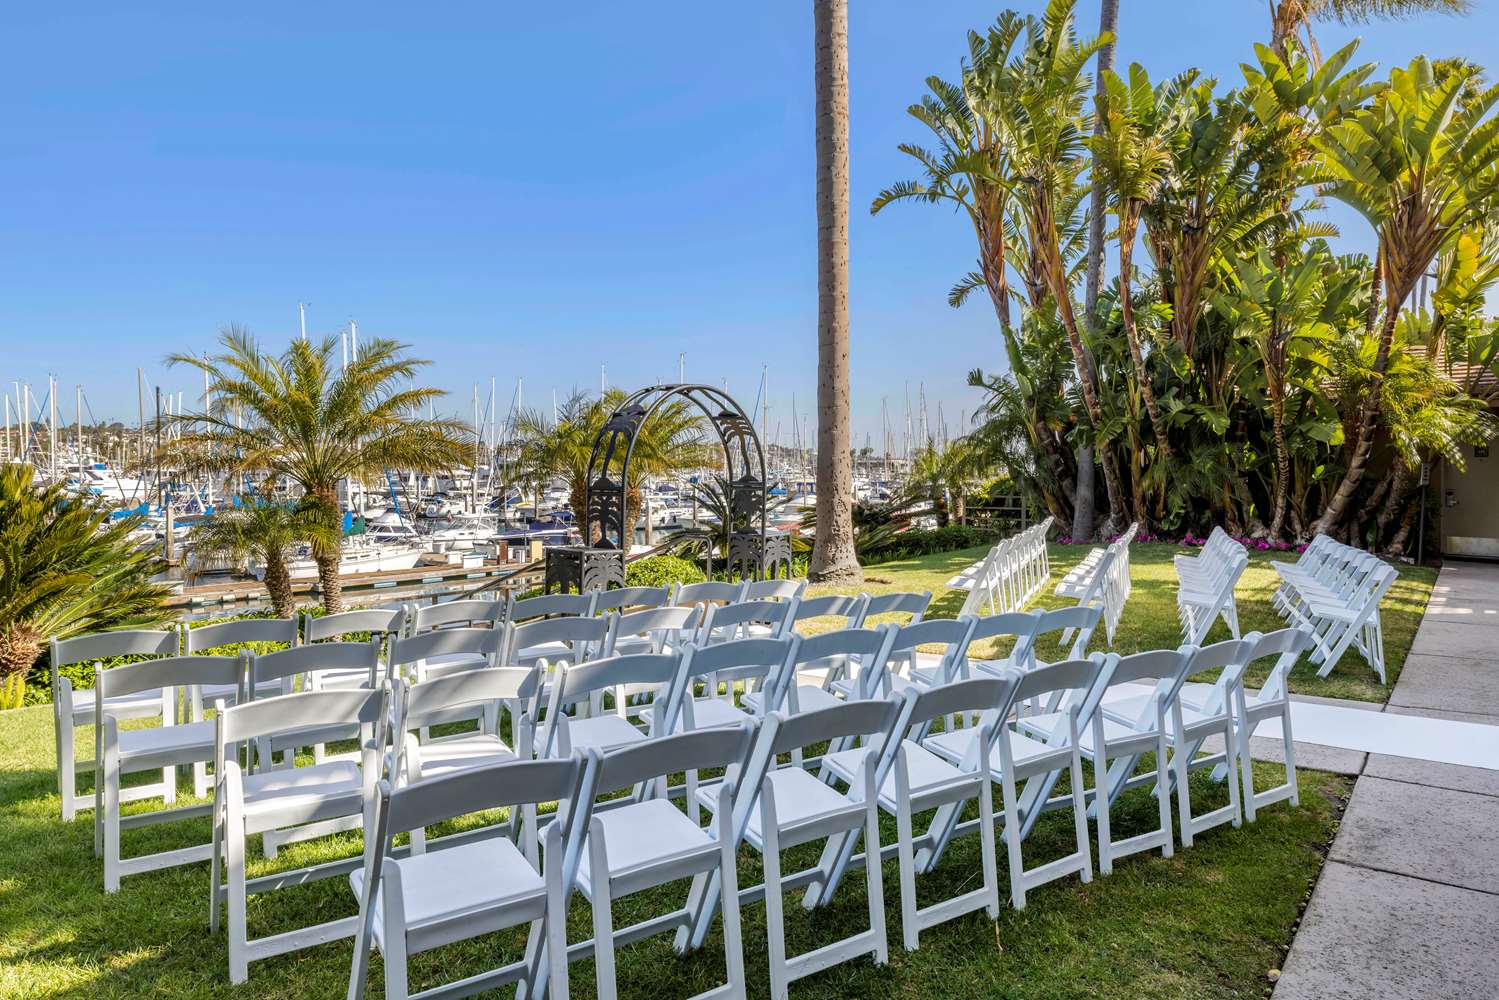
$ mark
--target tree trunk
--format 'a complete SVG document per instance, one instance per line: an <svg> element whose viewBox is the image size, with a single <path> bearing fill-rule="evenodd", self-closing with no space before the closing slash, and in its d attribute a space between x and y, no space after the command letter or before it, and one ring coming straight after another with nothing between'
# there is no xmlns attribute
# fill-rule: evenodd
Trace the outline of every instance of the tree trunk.
<svg viewBox="0 0 1499 1000"><path fill-rule="evenodd" d="M1284 390L1280 383L1280 373L1267 372L1267 386L1272 412L1276 467L1272 520L1269 531L1273 539L1280 539L1283 534L1287 508L1287 495L1291 474L1289 455L1284 426Z"/></svg>
<svg viewBox="0 0 1499 1000"><path fill-rule="evenodd" d="M274 613L279 618L291 617L293 611L293 599L291 579L283 551L272 546L266 553L264 581ZM321 579L321 564L318 565Z"/></svg>
<svg viewBox="0 0 1499 1000"><path fill-rule="evenodd" d="M1157 462L1170 462L1172 451L1164 420L1159 410L1145 365L1136 326L1132 303L1131 275L1133 248L1137 224L1134 218L1121 219L1119 256L1120 262L1120 295L1124 329L1142 399L1150 420L1158 448ZM1132 208L1125 208L1126 215L1133 216L1136 211Z"/></svg>
<svg viewBox="0 0 1499 1000"><path fill-rule="evenodd" d="M853 488L850 456L850 420L848 278L849 171L848 36L847 0L814 0L816 151L816 188L818 235L818 428L816 533L809 577L820 582L858 582L862 577L856 554L852 522Z"/></svg>
<svg viewBox="0 0 1499 1000"><path fill-rule="evenodd" d="M1095 502L1095 465L1092 446L1084 445L1077 448L1078 469L1076 479L1076 489L1072 525L1072 539L1074 544L1082 544L1092 540L1096 517Z"/></svg>
<svg viewBox="0 0 1499 1000"><path fill-rule="evenodd" d="M319 551L315 546L313 554L317 568L324 612L328 614L340 613L343 609L340 569L342 538L338 543L329 551ZM330 486L314 490L314 497L327 513L335 530L341 530L341 519L336 498L336 487Z"/></svg>
<svg viewBox="0 0 1499 1000"><path fill-rule="evenodd" d="M1392 294L1388 300L1374 367L1375 377L1366 394L1360 416L1352 455L1345 475L1314 528L1315 532L1328 532L1343 520L1356 492L1362 483L1372 451L1378 419L1380 414L1383 379L1388 363L1390 347L1398 318L1400 300Z"/></svg>

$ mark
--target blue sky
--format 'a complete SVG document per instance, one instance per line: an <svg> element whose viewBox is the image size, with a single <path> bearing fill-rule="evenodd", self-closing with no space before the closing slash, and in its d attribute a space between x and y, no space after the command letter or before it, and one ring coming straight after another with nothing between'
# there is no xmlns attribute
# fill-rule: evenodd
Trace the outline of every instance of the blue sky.
<svg viewBox="0 0 1499 1000"><path fill-rule="evenodd" d="M60 379L65 417L80 382L96 416L134 417L136 366L168 390L198 391L189 372L161 367L169 350L203 350L226 322L242 322L277 347L295 332L300 300L315 334L358 320L361 335L394 335L434 362L429 380L452 391L449 410L468 413L472 383L497 379L502 410L521 376L529 404L598 384L603 361L612 384L631 387L675 375L683 351L689 379L727 383L747 407L755 400L762 364L770 367L772 432L790 442L792 393L803 421L811 419L816 364L811 9L810 3L576 3L148 5L25 5L8 11L0 58L0 381ZM984 27L1005 3L851 0L853 402L856 444L879 443L883 397L896 426L924 384L934 425L939 401L954 433L978 400L963 384L968 369L1001 364L997 332L986 302L952 311L944 293L972 263L971 235L948 211L904 205L871 219L866 208L878 189L912 174L895 144L923 137L905 113L929 74L956 75L967 29ZM1120 62L1141 61L1159 76L1193 63L1230 84L1267 25L1261 0L1122 0ZM1319 31L1325 49L1361 33L1363 58L1388 66L1423 51L1499 65L1499 5L1481 1L1475 16ZM1351 248L1370 244L1357 219L1340 212ZM1098 3L1084 0L1079 19L1091 31Z"/></svg>

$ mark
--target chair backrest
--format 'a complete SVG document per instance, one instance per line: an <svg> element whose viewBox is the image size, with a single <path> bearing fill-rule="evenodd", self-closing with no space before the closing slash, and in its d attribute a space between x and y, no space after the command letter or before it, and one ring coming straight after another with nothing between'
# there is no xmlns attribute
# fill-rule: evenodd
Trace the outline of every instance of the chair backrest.
<svg viewBox="0 0 1499 1000"><path fill-rule="evenodd" d="M655 706L651 721L651 735L664 735L671 732L676 720L671 714L677 701L675 694L680 674L681 655L674 653L663 654L649 653L611 656L576 665L566 666L556 672L543 734L538 746L541 755L568 755L572 747L561 744L559 737L564 713L569 708L585 701L597 710L602 710L602 695L610 692L614 697L616 715L625 716L627 686L648 686L656 689Z"/></svg>
<svg viewBox="0 0 1499 1000"><path fill-rule="evenodd" d="M546 658L553 661L564 659L575 664L593 657L606 641L611 624L611 618L576 617L544 618L509 626L504 648L506 665L517 665L517 659L525 650L556 643L565 643L569 646L568 655L559 657L554 654Z"/></svg>
<svg viewBox="0 0 1499 1000"><path fill-rule="evenodd" d="M806 588L806 580L775 579L749 581L745 584L740 600L748 601L761 600L785 600L802 597Z"/></svg>
<svg viewBox="0 0 1499 1000"><path fill-rule="evenodd" d="M192 628L185 629L184 652L191 654L205 650L228 646L239 646L253 642L281 643L290 646L297 645L297 618L243 618Z"/></svg>
<svg viewBox="0 0 1499 1000"><path fill-rule="evenodd" d="M223 709L216 718L221 763L225 746L309 729L345 725L377 730L383 725L388 691L384 687L375 689L360 688L313 691L243 702Z"/></svg>
<svg viewBox="0 0 1499 1000"><path fill-rule="evenodd" d="M922 690L908 688L903 694L911 703L907 711L906 726L911 727L924 726L942 717L976 712L983 714L983 723L991 726L991 733L998 730L1010 713L1021 678L1020 672L1006 669L1001 671L1000 676L963 680ZM982 757L974 757L975 762L987 758L987 753Z"/></svg>
<svg viewBox="0 0 1499 1000"><path fill-rule="evenodd" d="M847 628L859 628L865 613L865 606L868 600L868 595L862 594L851 596L834 594L801 599L793 619L798 622L823 617L843 617Z"/></svg>
<svg viewBox="0 0 1499 1000"><path fill-rule="evenodd" d="M410 730L447 722L478 718L498 718L496 710L501 702L530 702L535 696L540 677L535 669L500 667L456 672L403 687L403 696L398 703L398 736Z"/></svg>
<svg viewBox="0 0 1499 1000"><path fill-rule="evenodd" d="M785 602L772 600L748 601L725 605L705 605L703 622L698 633L698 645L744 637L744 627L752 624L769 625L773 636L779 637L789 633L797 601L793 598Z"/></svg>
<svg viewBox="0 0 1499 1000"><path fill-rule="evenodd" d="M943 645L944 649L940 656L935 675L938 683L947 683L957 678L959 670L966 659L966 653L975 625L974 618L962 619L928 619L901 627L897 630L892 647L892 655L909 652L914 656L918 646L925 645Z"/></svg>
<svg viewBox="0 0 1499 1000"><path fill-rule="evenodd" d="M690 644L684 648L680 682L677 686L675 703L666 708L686 727L692 720L691 707L686 704L692 696L693 686L700 681L708 685L708 696L717 696L719 686L724 688L722 696L732 700L734 683L741 682L761 690L759 711L762 716L772 710L784 687L786 674L792 670L802 639L794 633L786 637L740 639L704 646Z"/></svg>
<svg viewBox="0 0 1499 1000"><path fill-rule="evenodd" d="M87 634L61 640L54 638L50 640L50 660L55 673L56 667L120 656L130 655L159 657L178 655L182 638L176 629L159 630L122 630Z"/></svg>
<svg viewBox="0 0 1499 1000"><path fill-rule="evenodd" d="M1241 639L1231 639L1201 647L1196 653L1186 679L1198 678L1200 683L1210 682L1204 675L1216 672L1211 679L1212 691L1199 707L1206 713L1220 713L1229 709L1233 689L1241 680L1259 636L1258 633L1251 633Z"/></svg>
<svg viewBox="0 0 1499 1000"><path fill-rule="evenodd" d="M706 581L692 584L675 584L670 603L677 605L689 605L698 603L715 602L732 603L740 599L744 584L719 581Z"/></svg>
<svg viewBox="0 0 1499 1000"><path fill-rule="evenodd" d="M571 617L593 616L598 591L579 594L546 594L517 600L512 593L508 599L504 620L516 624L539 618L562 616Z"/></svg>
<svg viewBox="0 0 1499 1000"><path fill-rule="evenodd" d="M368 686L373 687L377 684L381 643L379 638L363 642L324 642L313 645L305 645L258 655L249 655L249 696L253 699L257 686L280 680L281 694L291 694L293 681L303 674L323 670L362 670L368 673Z"/></svg>
<svg viewBox="0 0 1499 1000"><path fill-rule="evenodd" d="M476 628L452 628L427 631L413 636L391 638L387 667L392 676L398 675L400 667L437 656L459 654L478 654L493 658L498 657L504 633L498 629Z"/></svg>
<svg viewBox="0 0 1499 1000"><path fill-rule="evenodd" d="M1028 664L1031 658L1031 648L1042 614L1039 610L1026 612L1013 612L975 617L973 631L969 641L969 653L977 642L1012 637L1014 641L1004 660L1005 664L1021 666Z"/></svg>
<svg viewBox="0 0 1499 1000"><path fill-rule="evenodd" d="M506 807L527 806L528 833L534 829L535 805L554 801L558 803L558 822L566 824L587 776L590 785L598 765L597 758L581 754L554 760L513 761L466 769L393 789L383 781L379 790L388 818L383 825L386 838L464 815ZM522 848L532 865L536 864L537 836L521 836Z"/></svg>
<svg viewBox="0 0 1499 1000"><path fill-rule="evenodd" d="M415 635L437 628L448 627L493 627L504 615L507 606L503 601L480 599L468 599L421 606L414 604L407 604L408 633Z"/></svg>
<svg viewBox="0 0 1499 1000"><path fill-rule="evenodd" d="M654 778L685 772L690 776L696 771L723 768L735 773L740 771L753 743L756 728L747 722L739 726L674 734L617 750L603 757L597 787L597 794L606 794L635 786ZM695 794L688 790L689 810L696 810Z"/></svg>
<svg viewBox="0 0 1499 1000"><path fill-rule="evenodd" d="M393 609L359 609L326 616L317 616L304 612L302 616L302 631L303 641L308 643L342 638L352 633L369 632L373 638L401 631L403 620L403 609Z"/></svg>
<svg viewBox="0 0 1499 1000"><path fill-rule="evenodd" d="M1043 640L1050 635L1057 634L1060 639L1055 648L1061 649L1071 639L1071 644L1065 651L1067 659L1079 659L1085 657L1087 648L1104 611L1101 601L1062 609L1043 611L1036 625L1033 639L1030 645L1031 657L1028 666L1035 666L1049 651Z"/></svg>
<svg viewBox="0 0 1499 1000"><path fill-rule="evenodd" d="M237 654L205 656L179 655L121 665L106 669L96 665L95 676L96 704L101 710L105 699L148 691L208 684L215 685L235 685L241 695L245 665L244 656Z"/></svg>
<svg viewBox="0 0 1499 1000"><path fill-rule="evenodd" d="M1303 626L1282 629L1266 634L1251 633L1245 637L1245 642L1253 642L1245 661L1245 667L1258 660L1276 655L1277 661L1251 703L1262 704L1289 698L1288 675L1302 654L1314 644L1314 635L1311 629Z"/></svg>
<svg viewBox="0 0 1499 1000"><path fill-rule="evenodd" d="M670 589L666 587L654 587L639 586L619 588L596 592L593 613L598 614L610 611L621 611L628 608L636 609L659 608L667 605L670 599Z"/></svg>
<svg viewBox="0 0 1499 1000"><path fill-rule="evenodd" d="M842 666L854 682L853 698L876 697L875 689L888 667L888 661L895 644L898 626L889 623L869 628L849 628L801 638L790 669L786 673L776 697L777 702L784 702L797 681L797 672L800 668L829 661L828 666Z"/></svg>
<svg viewBox="0 0 1499 1000"><path fill-rule="evenodd" d="M922 620L932 600L931 591L918 593L912 592L903 592L869 595L865 607L865 620L876 615L899 613L907 614L911 616L906 624L913 624Z"/></svg>
<svg viewBox="0 0 1499 1000"><path fill-rule="evenodd" d="M665 642L671 635L686 630L691 634L698 626L702 608L694 605L683 607L658 607L612 616L604 649L604 655L612 655L619 640L626 637L649 636L652 641L652 652L661 652Z"/></svg>

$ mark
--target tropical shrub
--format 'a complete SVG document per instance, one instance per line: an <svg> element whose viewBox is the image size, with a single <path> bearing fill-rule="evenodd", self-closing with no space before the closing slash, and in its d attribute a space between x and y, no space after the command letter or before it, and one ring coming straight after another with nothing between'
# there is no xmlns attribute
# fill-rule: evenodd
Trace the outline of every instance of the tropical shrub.
<svg viewBox="0 0 1499 1000"><path fill-rule="evenodd" d="M689 560L674 556L661 555L644 558L629 564L626 574L626 586L664 587L677 583L689 584L706 581L707 577L699 566Z"/></svg>
<svg viewBox="0 0 1499 1000"><path fill-rule="evenodd" d="M26 677L41 656L50 637L62 638L112 629L153 627L172 617L165 604L169 591L149 578L162 567L153 555L136 547L128 535L139 523L134 518L111 522L108 510L91 500L68 494L59 482L36 490L32 466L10 463L0 471L0 708L16 707L25 700Z"/></svg>

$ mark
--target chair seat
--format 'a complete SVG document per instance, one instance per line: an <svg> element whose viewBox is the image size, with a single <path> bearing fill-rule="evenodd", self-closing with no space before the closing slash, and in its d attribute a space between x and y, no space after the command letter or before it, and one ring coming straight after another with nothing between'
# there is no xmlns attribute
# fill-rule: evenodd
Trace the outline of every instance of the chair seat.
<svg viewBox="0 0 1499 1000"><path fill-rule="evenodd" d="M487 734L470 734L464 736L421 744L418 751L423 779L436 776L512 760L516 756L509 746L498 736Z"/></svg>
<svg viewBox="0 0 1499 1000"><path fill-rule="evenodd" d="M316 685L320 690L355 688L363 687L369 683L369 670L352 669L333 669L316 671Z"/></svg>
<svg viewBox="0 0 1499 1000"><path fill-rule="evenodd" d="M1105 743L1110 745L1125 741L1153 735L1153 730L1141 731L1108 717L1105 712L1103 719L1104 737ZM1060 713L1048 713L1039 715L1022 717L1017 724L1024 730L1033 734L1044 734L1053 731L1056 725L1066 725L1066 717ZM1091 753L1094 749L1092 724L1081 728L1079 735L1079 747Z"/></svg>
<svg viewBox="0 0 1499 1000"><path fill-rule="evenodd" d="M843 704L845 702L832 692L815 685L798 685L796 689L798 712L809 712ZM750 696L746 694L744 700L748 705Z"/></svg>
<svg viewBox="0 0 1499 1000"><path fill-rule="evenodd" d="M667 799L656 798L596 813L594 819L602 825L611 878L617 878L633 870L656 862L717 850L717 841L694 823ZM579 887L588 898L593 899L594 874L591 870L591 842L586 842L583 850L578 875Z"/></svg>
<svg viewBox="0 0 1499 1000"><path fill-rule="evenodd" d="M1154 696L1146 694L1107 703L1102 707L1107 721L1127 722L1139 718L1148 711L1153 712ZM1189 727L1212 718L1228 714L1226 708L1223 712L1211 713L1202 711L1200 704L1195 706L1182 701L1182 722ZM1171 726L1171 717L1168 711L1167 726ZM1202 685L1210 690L1212 685Z"/></svg>
<svg viewBox="0 0 1499 1000"><path fill-rule="evenodd" d="M510 924L496 920L492 911L528 899L545 900L545 882L510 840L500 836L448 847L435 847L427 852L385 862L400 870L404 929L408 935L441 921L462 917L462 926L453 929L451 940L460 940ZM384 905L381 891L377 891L373 909L373 933L378 947L385 949ZM350 884L356 897L362 897L365 873L362 868L350 873ZM422 943L429 948L445 942L433 939Z"/></svg>
<svg viewBox="0 0 1499 1000"><path fill-rule="evenodd" d="M778 823L783 833L826 817L845 815L860 808L858 804L800 767L792 766L769 771L764 780L773 788ZM758 798L748 817L746 839L757 849L763 849L764 843L761 808ZM711 811L717 806L717 788L699 788L699 801Z"/></svg>
<svg viewBox="0 0 1499 1000"><path fill-rule="evenodd" d="M126 730L119 732L118 752L121 765L136 769L178 763L195 763L212 759L216 745L216 723L211 720L193 723Z"/></svg>
<svg viewBox="0 0 1499 1000"><path fill-rule="evenodd" d="M160 717L164 700L160 691L147 691L138 693L106 698L104 702L105 714L120 720ZM75 691L72 714L74 725L92 724L95 719L95 699L93 690Z"/></svg>
<svg viewBox="0 0 1499 1000"><path fill-rule="evenodd" d="M649 737L626 719L612 712L579 719L568 719L567 732L573 750L595 749L606 753L613 750L645 741Z"/></svg>
<svg viewBox="0 0 1499 1000"><path fill-rule="evenodd" d="M311 766L270 769L242 777L244 797L243 809L247 833L358 813L364 808L361 767L352 761L337 760Z"/></svg>
<svg viewBox="0 0 1499 1000"><path fill-rule="evenodd" d="M714 697L692 699L693 726L696 730L739 725L753 718L750 714L735 706L726 699ZM646 717L642 711L642 718Z"/></svg>
<svg viewBox="0 0 1499 1000"><path fill-rule="evenodd" d="M964 772L952 763L940 757L921 745L910 740L901 743L906 756L910 790L914 798L920 798L922 793L964 777ZM853 786L867 757L868 749L862 746L825 755L822 759L823 766L847 784ZM897 807L897 784L895 770L892 766L878 792L880 806L890 812L895 812Z"/></svg>
<svg viewBox="0 0 1499 1000"><path fill-rule="evenodd" d="M1004 736L1008 741L1012 758L1018 770L1035 761L1065 756L1071 753L1067 747L1052 746L1007 727ZM924 747L951 763L958 764L964 761L979 731L975 728L966 728L930 735L923 741ZM1002 757L997 743L990 755L990 773L1001 773Z"/></svg>
<svg viewBox="0 0 1499 1000"><path fill-rule="evenodd" d="M560 662L576 663L576 655L574 649L566 642L555 641L513 650L510 657L514 665L529 667L535 665L538 660L546 659L549 665L555 665Z"/></svg>

